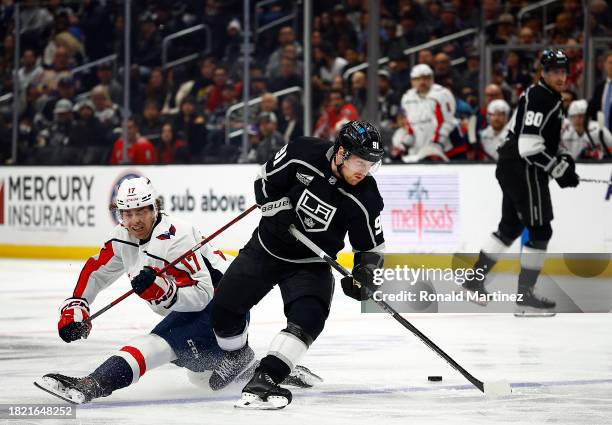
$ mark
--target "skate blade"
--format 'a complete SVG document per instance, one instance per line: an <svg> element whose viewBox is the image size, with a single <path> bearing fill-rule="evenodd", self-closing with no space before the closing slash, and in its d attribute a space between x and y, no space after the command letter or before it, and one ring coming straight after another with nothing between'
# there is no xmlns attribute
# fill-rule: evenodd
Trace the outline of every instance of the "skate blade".
<svg viewBox="0 0 612 425"><path fill-rule="evenodd" d="M538 317L554 317L557 313L551 310L542 309L538 309L531 307L517 306L517 307L514 313L515 317L523 318Z"/></svg>
<svg viewBox="0 0 612 425"><path fill-rule="evenodd" d="M256 410L278 410L283 408L287 406L289 402L286 397L276 396L269 396L266 401L262 400L259 396L253 394L247 393L242 393L241 399L237 401L234 405L235 408L247 409Z"/></svg>
<svg viewBox="0 0 612 425"><path fill-rule="evenodd" d="M469 298L468 301L474 304L484 307L488 305L488 301L482 300L478 298ZM455 293L459 293L463 292L470 295L476 293L476 291L472 291L464 288L463 287L459 287L459 292L455 291Z"/></svg>
<svg viewBox="0 0 612 425"><path fill-rule="evenodd" d="M36 387L56 397L68 402L72 404L82 404L86 401L83 395L77 391L73 390L67 390L60 382L48 377L44 377L32 383L36 386Z"/></svg>
<svg viewBox="0 0 612 425"><path fill-rule="evenodd" d="M310 388L317 384L323 383L323 378L317 375L305 366L297 365L291 373L282 383L282 385L292 386L300 388Z"/></svg>

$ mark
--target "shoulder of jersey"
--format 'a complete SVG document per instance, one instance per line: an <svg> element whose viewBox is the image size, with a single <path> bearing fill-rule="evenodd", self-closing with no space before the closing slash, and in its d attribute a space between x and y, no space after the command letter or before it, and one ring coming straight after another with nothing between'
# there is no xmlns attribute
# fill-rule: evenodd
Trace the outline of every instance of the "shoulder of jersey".
<svg viewBox="0 0 612 425"><path fill-rule="evenodd" d="M333 145L331 142L323 139L312 137L300 137L289 143L291 153L291 157L308 161L310 159L316 159L325 154Z"/></svg>
<svg viewBox="0 0 612 425"><path fill-rule="evenodd" d="M162 241L171 241L186 233L192 226L187 222L181 219L164 214L159 224L155 227L151 236L151 240L155 239Z"/></svg>

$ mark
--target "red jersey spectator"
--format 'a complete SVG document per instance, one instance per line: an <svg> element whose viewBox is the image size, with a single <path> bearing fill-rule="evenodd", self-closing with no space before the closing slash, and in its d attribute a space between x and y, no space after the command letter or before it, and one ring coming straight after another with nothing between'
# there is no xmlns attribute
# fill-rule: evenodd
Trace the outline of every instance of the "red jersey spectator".
<svg viewBox="0 0 612 425"><path fill-rule="evenodd" d="M324 114L319 119L315 127L315 137L326 138L332 141L335 137L337 124L342 120L350 121L359 119L359 115L355 106L350 103L346 103L342 90L331 90L329 97L329 106Z"/></svg>
<svg viewBox="0 0 612 425"><path fill-rule="evenodd" d="M138 126L136 122L133 118L129 118L127 124L128 144L127 148L128 162L132 164L152 164L157 162L157 157L155 149L152 143L145 138L141 137L138 131ZM120 137L114 144L111 159L111 164L118 164L123 162L123 155L124 141Z"/></svg>
<svg viewBox="0 0 612 425"><path fill-rule="evenodd" d="M184 141L175 137L173 128L170 123L166 123L162 127L161 131L160 144L158 151L160 163L164 164L185 163L189 162L189 145Z"/></svg>

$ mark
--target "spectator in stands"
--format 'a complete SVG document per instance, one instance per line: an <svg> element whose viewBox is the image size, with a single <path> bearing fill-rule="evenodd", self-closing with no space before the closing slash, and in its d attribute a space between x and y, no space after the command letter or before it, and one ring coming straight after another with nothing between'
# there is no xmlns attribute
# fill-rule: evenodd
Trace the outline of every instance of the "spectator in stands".
<svg viewBox="0 0 612 425"><path fill-rule="evenodd" d="M161 133L160 142L157 155L161 164L181 164L190 162L190 153L188 144L183 140L175 136L173 128L170 123L165 123L161 129Z"/></svg>
<svg viewBox="0 0 612 425"><path fill-rule="evenodd" d="M70 140L69 138L73 124L73 118L72 111L73 105L71 101L66 99L60 99L54 106L53 112L54 118L50 125L38 133L37 140L37 145L40 147L49 147L54 148L68 145Z"/></svg>
<svg viewBox="0 0 612 425"><path fill-rule="evenodd" d="M362 114L366 106L367 98L367 84L365 72L357 71L351 75L350 93L347 97L348 102L354 105L360 115Z"/></svg>
<svg viewBox="0 0 612 425"><path fill-rule="evenodd" d="M519 30L518 37L518 43L521 45L527 46L535 43L536 39L534 33L532 29L526 26L524 26Z"/></svg>
<svg viewBox="0 0 612 425"><path fill-rule="evenodd" d="M190 94L198 104L205 104L214 83L214 78L216 66L216 62L214 58L210 57L207 57L200 63L199 74L194 81L190 90Z"/></svg>
<svg viewBox="0 0 612 425"><path fill-rule="evenodd" d="M66 49L70 62L78 64L84 62L85 53L84 48L79 38L80 36L80 30L75 27L70 28L70 26L67 13L62 12L57 16L55 17L54 28L54 33L46 47L43 54L43 61L45 65L49 65L52 63L55 52L60 45Z"/></svg>
<svg viewBox="0 0 612 425"><path fill-rule="evenodd" d="M279 131L282 135L285 143L288 143L303 135L303 124L301 118L299 103L299 99L293 95L289 95L284 98L281 103L281 110L283 118L281 126L279 126Z"/></svg>
<svg viewBox="0 0 612 425"><path fill-rule="evenodd" d="M112 50L112 41L111 37L101 36L101 34L112 34L113 29L112 26L110 10L108 10L107 4L93 0L82 0L78 14L79 25L83 32L85 50L89 59L94 60L105 56L111 54ZM116 102L113 91L111 89L111 98Z"/></svg>
<svg viewBox="0 0 612 425"><path fill-rule="evenodd" d="M591 15L591 19L589 19L589 23L592 36L612 36L612 11L605 0L592 0L590 4L589 11Z"/></svg>
<svg viewBox="0 0 612 425"><path fill-rule="evenodd" d="M460 90L465 84L460 74L454 70L451 63L451 59L448 54L441 52L434 56L434 74L436 83L448 88L454 93L460 93Z"/></svg>
<svg viewBox="0 0 612 425"><path fill-rule="evenodd" d="M58 83L56 92L49 96L47 101L43 108L42 112L44 119L48 122L52 120L54 115L54 109L56 105L59 100L64 99L68 100L72 103L74 103L75 89L75 83L72 77L68 75L61 77Z"/></svg>
<svg viewBox="0 0 612 425"><path fill-rule="evenodd" d="M389 70L391 74L391 86L395 93L403 93L410 88L410 71L408 61L406 57L402 55L392 56L389 65Z"/></svg>
<svg viewBox="0 0 612 425"><path fill-rule="evenodd" d="M53 62L50 67L43 72L40 81L41 86L43 86L43 92L54 91L57 87L57 83L62 76L70 75L70 60L68 52L66 48L58 45L53 56Z"/></svg>
<svg viewBox="0 0 612 425"><path fill-rule="evenodd" d="M516 33L515 20L513 16L508 13L504 13L499 17L495 34L490 41L493 44L515 44L517 40Z"/></svg>
<svg viewBox="0 0 612 425"><path fill-rule="evenodd" d="M108 62L102 64L97 67L96 71L96 75L98 79L98 84L106 87L109 93L111 99L113 103L118 104L123 103L123 89L121 84L114 78L113 73L113 68L112 63Z"/></svg>
<svg viewBox="0 0 612 425"><path fill-rule="evenodd" d="M463 87L461 88L462 92L465 87L468 87L475 93L479 91L480 79L480 57L479 53L477 49L473 48L473 49L468 50L467 54L466 67L465 77L463 81Z"/></svg>
<svg viewBox="0 0 612 425"><path fill-rule="evenodd" d="M579 44L576 39L571 38L567 41L567 45L577 46L573 48L566 48L565 51L569 59L570 67L570 71L567 78L566 86L575 89L579 89L582 85L583 80L582 76L584 69L584 61L582 57L582 50Z"/></svg>
<svg viewBox="0 0 612 425"><path fill-rule="evenodd" d="M163 123L160 117L160 110L159 105L154 99L149 99L144 102L142 115L142 119L140 123L140 132L142 136L155 143L159 140Z"/></svg>
<svg viewBox="0 0 612 425"><path fill-rule="evenodd" d="M213 78L214 84L210 91L207 101L206 106L206 110L209 112L215 111L223 101L222 96L222 91L228 81L227 70L222 66L220 66L215 69Z"/></svg>
<svg viewBox="0 0 612 425"><path fill-rule="evenodd" d="M517 93L520 93L526 89L532 82L532 76L526 72L522 65L522 62L518 52L509 50L506 56L505 79L506 82L510 87L515 88Z"/></svg>
<svg viewBox="0 0 612 425"><path fill-rule="evenodd" d="M423 49L418 52L417 57L417 64L425 64L432 68L434 67L434 56L432 51L428 49Z"/></svg>
<svg viewBox="0 0 612 425"><path fill-rule="evenodd" d="M311 34L311 47L314 51L314 48L319 47L320 47L323 42L322 34L321 32L317 30L313 30Z"/></svg>
<svg viewBox="0 0 612 425"><path fill-rule="evenodd" d="M436 22L436 26L434 27L433 34L438 38L453 34L462 30L463 26L460 20L457 16L457 11L455 6L451 4L445 4L442 8L440 16L440 20Z"/></svg>
<svg viewBox="0 0 612 425"><path fill-rule="evenodd" d="M313 82L316 88L323 89L332 82L333 78L341 74L347 63L345 59L337 56L331 44L325 41L320 47L313 49L314 64L316 71L313 80Z"/></svg>
<svg viewBox="0 0 612 425"><path fill-rule="evenodd" d="M274 74L274 70L280 69L281 63L281 59L285 51L285 47L290 45L293 46L296 56L301 55L302 51L301 45L297 42L293 28L289 26L284 26L279 29L278 38L279 46L269 57L266 68L266 75L269 79Z"/></svg>
<svg viewBox="0 0 612 425"><path fill-rule="evenodd" d="M269 92L262 94L258 114L266 112L272 112L276 114L278 111L278 101L277 97L273 94Z"/></svg>
<svg viewBox="0 0 612 425"><path fill-rule="evenodd" d="M149 164L155 164L157 160L156 150L151 142L139 134L139 128L136 120L131 116L127 121L127 160L124 162L124 142L122 138L116 140L113 147L110 164L119 164L124 163L144 165Z"/></svg>
<svg viewBox="0 0 612 425"><path fill-rule="evenodd" d="M302 85L303 79L296 69L296 61L287 57L282 57L280 64L280 74L272 79L269 86L271 91L274 92L296 86L301 87Z"/></svg>
<svg viewBox="0 0 612 425"><path fill-rule="evenodd" d="M249 162L262 164L273 158L275 153L286 144L282 136L277 130L278 123L276 114L269 112L264 112L258 116L258 124L259 142L250 149L248 156L248 160Z"/></svg>
<svg viewBox="0 0 612 425"><path fill-rule="evenodd" d="M71 146L79 147L81 150L80 163L86 165L100 165L108 163L109 145L109 135L108 131L99 121L94 114L94 107L92 101L86 100L78 104L76 110L77 116L69 136Z"/></svg>
<svg viewBox="0 0 612 425"><path fill-rule="evenodd" d="M605 127L609 130L612 130L612 50L608 50L604 55L604 80L596 85L592 96L589 102L588 113L589 118L598 122L601 126Z"/></svg>
<svg viewBox="0 0 612 425"><path fill-rule="evenodd" d="M419 21L419 15L414 9L409 7L401 13L399 22L401 31L400 34L401 45L400 46L401 50L421 44L428 41L428 32L422 21Z"/></svg>
<svg viewBox="0 0 612 425"><path fill-rule="evenodd" d="M556 16L555 21L553 32L566 39L571 38L577 38L579 35L579 31L576 24L575 17L571 13L567 12L561 12Z"/></svg>
<svg viewBox="0 0 612 425"><path fill-rule="evenodd" d="M200 156L207 143L207 130L203 116L196 113L195 101L192 97L188 96L182 100L180 107L180 111L174 119L173 128L177 137L187 142L190 152L195 156Z"/></svg>
<svg viewBox="0 0 612 425"><path fill-rule="evenodd" d="M135 40L132 62L144 68L145 73L152 68L161 65L161 38L158 32L154 18L151 13L147 12L139 17L139 32Z"/></svg>
<svg viewBox="0 0 612 425"><path fill-rule="evenodd" d="M43 69L38 60L36 53L33 49L26 49L23 53L21 61L21 67L18 72L18 76L22 89L23 89L32 84L37 85L43 73Z"/></svg>
<svg viewBox="0 0 612 425"><path fill-rule="evenodd" d="M242 56L241 50L244 39L242 35L241 23L235 18L229 22L226 30L226 34L224 38L224 51L222 61L231 70Z"/></svg>
<svg viewBox="0 0 612 425"><path fill-rule="evenodd" d="M151 70L147 84L144 89L144 101L150 100L154 101L158 105L163 105L169 95L163 71L161 67L156 67Z"/></svg>
<svg viewBox="0 0 612 425"><path fill-rule="evenodd" d="M344 5L340 4L335 4L332 15L332 23L328 27L324 28L324 39L336 47L341 37L347 37L349 46L357 46L357 36L356 29L353 25L347 18L347 11Z"/></svg>
<svg viewBox="0 0 612 425"><path fill-rule="evenodd" d="M22 8L20 12L20 25L23 41L38 48L42 47L41 42L45 39L44 35L49 33L53 27L54 19L52 14L45 7L39 7L37 0L27 0Z"/></svg>
<svg viewBox="0 0 612 425"><path fill-rule="evenodd" d="M95 109L94 113L96 117L106 129L112 130L121 125L121 114L118 106L112 102L108 90L105 86L99 85L91 90L90 97Z"/></svg>
<svg viewBox="0 0 612 425"><path fill-rule="evenodd" d="M315 127L314 136L326 139L331 141L334 140L337 130L338 124L342 121L349 121L359 119L359 115L355 106L345 101L345 97L342 90L334 89L329 92L329 105L323 115L319 118Z"/></svg>
<svg viewBox="0 0 612 425"><path fill-rule="evenodd" d="M568 112L568 116L563 125L561 133L561 147L567 151L575 159L588 159L599 160L605 158L612 159L612 134L608 128L602 127L595 121L589 120L587 113L588 104L586 100L576 100L571 103Z"/></svg>

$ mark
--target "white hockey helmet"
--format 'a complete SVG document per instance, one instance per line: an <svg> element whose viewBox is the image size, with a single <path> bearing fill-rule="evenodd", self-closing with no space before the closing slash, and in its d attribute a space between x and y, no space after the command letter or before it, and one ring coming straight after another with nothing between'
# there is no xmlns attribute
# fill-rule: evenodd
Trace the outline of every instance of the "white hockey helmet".
<svg viewBox="0 0 612 425"><path fill-rule="evenodd" d="M153 206L156 212L156 203L157 195L155 190L149 179L145 177L137 177L122 181L118 189L116 199L116 203L118 211L137 208L141 208L147 206Z"/></svg>
<svg viewBox="0 0 612 425"><path fill-rule="evenodd" d="M506 117L510 117L511 109L509 105L505 100L501 99L497 99L492 101L491 101L487 107L487 114L494 114L502 112L505 113Z"/></svg>
<svg viewBox="0 0 612 425"><path fill-rule="evenodd" d="M418 64L413 67L410 74L410 78L413 79L419 78L425 76L433 76L433 70L426 64Z"/></svg>
<svg viewBox="0 0 612 425"><path fill-rule="evenodd" d="M578 100L572 101L568 109L568 116L572 117L570 116L581 115L586 114L588 106L588 104L586 100L582 99Z"/></svg>

